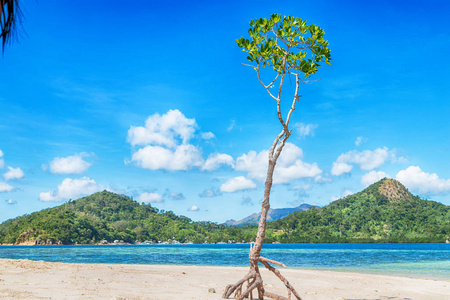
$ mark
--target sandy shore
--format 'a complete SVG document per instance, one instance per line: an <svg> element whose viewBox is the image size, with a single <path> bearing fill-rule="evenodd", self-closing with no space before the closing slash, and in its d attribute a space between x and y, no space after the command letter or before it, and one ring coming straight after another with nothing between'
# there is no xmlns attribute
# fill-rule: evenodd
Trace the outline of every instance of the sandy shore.
<svg viewBox="0 0 450 300"><path fill-rule="evenodd" d="M220 299L225 286L238 280L245 275L247 268L152 265L132 265L72 264L0 259L0 299L165 299ZM313 299L365 299L369 300L382 299L398 300L421 299L450 300L450 280L438 280L337 272L288 269L282 269L283 273L304 300ZM262 269L267 290L287 296L282 283L272 274ZM217 293L208 292L212 287Z"/></svg>

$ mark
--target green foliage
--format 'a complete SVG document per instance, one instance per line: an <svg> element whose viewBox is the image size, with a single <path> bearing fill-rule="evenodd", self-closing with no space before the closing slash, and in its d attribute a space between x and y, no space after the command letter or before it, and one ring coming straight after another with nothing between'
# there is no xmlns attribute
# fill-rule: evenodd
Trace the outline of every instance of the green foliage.
<svg viewBox="0 0 450 300"><path fill-rule="evenodd" d="M6 221L0 225L0 243L7 244L40 241L44 243L81 244L97 243L103 240L109 241L120 240L131 243L137 241L166 241L175 239L180 242L209 243L225 242L232 240L239 242L253 240L257 230L256 226L233 227L209 222L194 222L185 216L178 216L171 212L159 211L147 204L140 204L128 197L104 191L48 209ZM266 243L277 241L289 243L314 242L443 242L450 237L450 207L433 201L423 200L408 193L408 197L397 201L393 201L382 195L379 191L385 180L381 180L361 192L336 201L322 208L313 208L305 212L296 212L282 219L269 223L266 235Z"/></svg>
<svg viewBox="0 0 450 300"><path fill-rule="evenodd" d="M312 209L306 212L296 212L285 218L269 223L269 228L276 229L281 229L281 233L276 237L279 242L445 242L450 236L450 207L433 201L423 200L416 196L409 195L408 199L401 199L397 201L390 200L379 192L379 188L383 183L385 179L372 185L363 191L336 201L320 209Z"/></svg>
<svg viewBox="0 0 450 300"><path fill-rule="evenodd" d="M97 243L103 240L109 241L120 240L131 243L138 241L151 241L156 242L161 241L176 240L180 242L191 242L202 243L206 241L213 243L230 240L243 241L250 241L257 229L251 228L233 228L209 222L194 222L187 217L175 215L172 211L161 212L147 204L140 204L127 197L105 191L63 204L63 205L9 220L0 225L0 243L17 243L40 240L44 243L81 244Z"/></svg>
<svg viewBox="0 0 450 300"><path fill-rule="evenodd" d="M317 72L321 62L330 64L331 60L329 44L324 38L325 31L316 25L307 25L305 20L289 16L282 17L278 14L274 14L268 19L257 19L251 20L250 27L248 31L250 39L242 37L236 40L238 46L248 53L247 60L256 64L255 69L268 66L273 68L278 74L293 73L303 73L305 78Z"/></svg>

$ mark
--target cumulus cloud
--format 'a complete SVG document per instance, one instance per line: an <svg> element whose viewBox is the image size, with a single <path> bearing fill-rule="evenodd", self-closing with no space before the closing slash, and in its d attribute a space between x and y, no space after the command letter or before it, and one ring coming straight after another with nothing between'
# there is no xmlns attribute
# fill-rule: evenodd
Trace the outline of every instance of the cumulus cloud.
<svg viewBox="0 0 450 300"><path fill-rule="evenodd" d="M190 211L198 211L201 209L195 205L194 205L192 206L186 210Z"/></svg>
<svg viewBox="0 0 450 300"><path fill-rule="evenodd" d="M289 166L281 166L283 167L278 166L278 169L275 170L273 184L285 184L290 182L295 179L309 177L314 177L321 173L322 171L316 163L310 164L304 162L300 160L296 160L294 164Z"/></svg>
<svg viewBox="0 0 450 300"><path fill-rule="evenodd" d="M90 155L86 153L80 153L75 155L66 157L57 157L52 160L50 164L50 172L54 174L80 174L86 171L92 164L82 159Z"/></svg>
<svg viewBox="0 0 450 300"><path fill-rule="evenodd" d="M211 198L216 197L221 195L221 193L218 189L212 188L210 189L206 189L202 191L199 195L199 197L204 198Z"/></svg>
<svg viewBox="0 0 450 300"><path fill-rule="evenodd" d="M386 178L390 176L386 173L381 171L372 171L362 176L361 181L362 184L367 187L368 186L384 178Z"/></svg>
<svg viewBox="0 0 450 300"><path fill-rule="evenodd" d="M17 204L17 201L10 199L4 201L9 205L13 205Z"/></svg>
<svg viewBox="0 0 450 300"><path fill-rule="evenodd" d="M220 190L222 192L230 192L230 193L239 191L246 190L256 189L256 185L253 181L242 176L237 176L239 177L232 178L227 181L223 184L221 185Z"/></svg>
<svg viewBox="0 0 450 300"><path fill-rule="evenodd" d="M46 192L41 192L39 196L40 200L45 202L50 201L60 201L77 198L97 192L106 189L101 185L97 184L93 179L87 177L83 177L79 179L74 179L68 178L64 179L60 185L58 185L57 190Z"/></svg>
<svg viewBox="0 0 450 300"><path fill-rule="evenodd" d="M274 173L274 184L285 184L290 182L295 179L311 177L315 177L323 172L316 163L310 164L302 161L303 154L302 149L291 143L286 143L286 144L278 160ZM249 178L263 181L266 177L268 161L268 151L264 150L258 153L254 151L250 151L246 154L244 154L236 159L236 170L248 172L248 176Z"/></svg>
<svg viewBox="0 0 450 300"><path fill-rule="evenodd" d="M255 179L264 180L267 172L268 151L265 150L258 153L252 150L245 154L244 154L236 159L236 164L235 169L238 171L243 171L248 172L248 177Z"/></svg>
<svg viewBox="0 0 450 300"><path fill-rule="evenodd" d="M187 144L185 145L181 145L173 151L169 149L158 146L147 146L138 150L132 155L132 159L136 164L138 166L146 169L155 170L162 169L172 171L188 170L194 167L200 167L203 165L203 161L201 153L198 148L192 145Z"/></svg>
<svg viewBox="0 0 450 300"><path fill-rule="evenodd" d="M349 164L354 164L359 165L360 169L365 171L369 171L378 168L386 162L389 161L393 162L397 162L399 160L396 156L395 151L390 151L385 147L381 148L378 148L373 151L369 150L360 151L354 150L348 152L340 155L337 159L333 166L335 169L334 174L332 169L332 174L338 176L339 175L350 172ZM347 172L343 171L348 170Z"/></svg>
<svg viewBox="0 0 450 300"><path fill-rule="evenodd" d="M5 173L4 173L3 177L4 175L5 180L20 179L24 177L24 172L19 168L15 168L8 166L9 171Z"/></svg>
<svg viewBox="0 0 450 300"><path fill-rule="evenodd" d="M202 167L202 170L210 171L218 169L222 165L228 165L232 167L234 167L234 160L230 155L218 153L216 153L210 155Z"/></svg>
<svg viewBox="0 0 450 300"><path fill-rule="evenodd" d="M215 137L212 132L206 132L195 134L198 128L195 119L186 118L183 113L175 109L161 115L157 113L149 117L146 121L145 126L131 127L128 131L127 141L133 146L138 146L142 147L133 153L130 161L139 167L152 170L185 171L195 168L203 170L210 171L219 168L222 164L233 166L233 161L232 157L226 154L217 153L212 155L205 161L203 158L201 149L190 142L192 138L196 137L204 140L208 140Z"/></svg>
<svg viewBox="0 0 450 300"><path fill-rule="evenodd" d="M334 196L330 197L330 200L331 202L334 201L341 199L353 194L353 192L347 189L348 190L344 190L340 196Z"/></svg>
<svg viewBox="0 0 450 300"><path fill-rule="evenodd" d="M145 192L138 197L138 201L140 202L149 203L159 203L164 202L164 199L162 195L157 193L153 193Z"/></svg>
<svg viewBox="0 0 450 300"><path fill-rule="evenodd" d="M297 123L293 126L299 131L300 136L304 138L304 137L309 136L314 136L315 130L318 126L317 124L313 124L311 123L307 124L301 123Z"/></svg>
<svg viewBox="0 0 450 300"><path fill-rule="evenodd" d="M14 187L4 182L0 182L0 192L9 192L15 189L14 188Z"/></svg>
<svg viewBox="0 0 450 300"><path fill-rule="evenodd" d="M339 176L346 173L350 173L353 167L353 166L346 163L338 162L334 162L331 170L331 174L335 176Z"/></svg>
<svg viewBox="0 0 450 300"><path fill-rule="evenodd" d="M180 110L174 109L176 110L170 110L165 114L161 115L156 113L148 118L145 123L145 127L139 126L137 127L131 126L128 132L128 142L132 145L146 145L151 144L169 147L172 148L176 148L178 138L183 142L181 143L186 143L193 137L197 127L195 119L187 119Z"/></svg>
<svg viewBox="0 0 450 300"><path fill-rule="evenodd" d="M411 166L406 169L401 171L396 175L396 179L406 186L409 189L417 191L421 194L426 195L442 195L450 193L450 179L442 179L435 173L427 173L423 171L417 166Z"/></svg>
<svg viewBox="0 0 450 300"><path fill-rule="evenodd" d="M4 162L3 155L4 155L1 149L0 151L0 169L4 167Z"/></svg>

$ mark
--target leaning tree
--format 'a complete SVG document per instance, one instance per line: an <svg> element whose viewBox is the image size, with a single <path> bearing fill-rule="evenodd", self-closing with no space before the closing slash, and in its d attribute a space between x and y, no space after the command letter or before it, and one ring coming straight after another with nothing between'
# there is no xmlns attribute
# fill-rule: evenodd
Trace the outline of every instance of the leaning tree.
<svg viewBox="0 0 450 300"><path fill-rule="evenodd" d="M298 299L302 299L290 284L271 263L285 267L282 263L262 257L260 253L265 237L267 213L270 207L269 199L272 185L273 175L276 163L292 131L289 127L290 120L300 96L299 92L300 84L311 84L311 75L316 73L322 62L331 63L329 44L324 38L324 30L315 25L307 25L306 21L289 15L282 18L279 14L273 14L269 19L255 19L250 21L250 27L248 31L250 38L242 38L236 40L239 47L248 54L247 59L252 64L244 64L255 69L258 80L276 104L278 119L281 125L281 131L276 137L269 150L268 156L268 167L261 213L256 239L250 250L250 270L243 278L236 283L226 287L222 298L228 299L234 292L236 299L253 298L252 292L256 289L258 294L258 300L266 297L280 300L291 299L291 293ZM258 263L261 263L278 277L286 285L288 297L278 295L265 290L259 268ZM295 82L292 102L284 118L282 111L282 97L283 87L288 78ZM270 80L265 81L267 74L262 74L262 70L267 67L273 72Z"/></svg>

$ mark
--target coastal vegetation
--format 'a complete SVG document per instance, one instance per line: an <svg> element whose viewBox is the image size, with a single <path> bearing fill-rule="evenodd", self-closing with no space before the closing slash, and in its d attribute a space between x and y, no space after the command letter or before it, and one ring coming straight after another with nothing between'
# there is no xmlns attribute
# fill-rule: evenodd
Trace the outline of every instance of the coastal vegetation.
<svg viewBox="0 0 450 300"><path fill-rule="evenodd" d="M148 204L140 204L126 196L104 191L74 201L70 201L65 204L6 221L0 225L0 243L19 244L93 244L103 242L122 241L126 243L133 243L137 241L146 241L154 243L162 242L199 243L214 243L231 240L242 241L250 241L255 232L254 228L245 228L229 227L211 222L194 222L187 217L175 215L172 211L160 211Z"/></svg>
<svg viewBox="0 0 450 300"><path fill-rule="evenodd" d="M314 208L305 212L296 212L282 219L269 223L269 228L273 230L275 240L286 243L319 242L374 242L397 243L434 242L444 242L450 238L450 207L437 202L420 199L418 196L413 196L400 182L385 178L362 191L333 202L322 208Z"/></svg>
<svg viewBox="0 0 450 300"><path fill-rule="evenodd" d="M229 226L212 222L195 222L185 216L178 216L170 211L160 211L148 204L139 203L126 196L104 191L92 195L68 202L62 205L12 219L0 224L0 244L96 244L106 240L109 244L116 240L131 243L148 241L153 243L164 242L197 243L248 242L253 240L257 230L257 226ZM266 242L296 243L343 242L396 242L401 243L424 242L444 242L450 238L450 207L434 201L424 200L410 194L408 190L397 181L390 179L383 179L360 192L333 202L325 207L296 212L284 218L268 223Z"/></svg>

